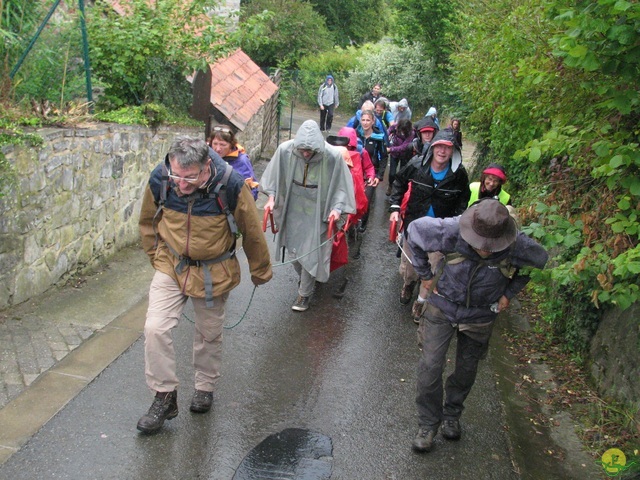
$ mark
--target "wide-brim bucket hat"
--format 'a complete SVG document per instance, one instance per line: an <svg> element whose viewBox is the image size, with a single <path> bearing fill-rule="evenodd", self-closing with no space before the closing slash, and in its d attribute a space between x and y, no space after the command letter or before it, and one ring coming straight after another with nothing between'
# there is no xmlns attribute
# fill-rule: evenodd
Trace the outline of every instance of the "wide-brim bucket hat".
<svg viewBox="0 0 640 480"><path fill-rule="evenodd" d="M491 252L498 252L507 249L517 238L517 225L506 207L497 200L493 199L487 199L478 202L470 207L462 214L459 222L460 234L465 241L472 247L476 249Z"/></svg>

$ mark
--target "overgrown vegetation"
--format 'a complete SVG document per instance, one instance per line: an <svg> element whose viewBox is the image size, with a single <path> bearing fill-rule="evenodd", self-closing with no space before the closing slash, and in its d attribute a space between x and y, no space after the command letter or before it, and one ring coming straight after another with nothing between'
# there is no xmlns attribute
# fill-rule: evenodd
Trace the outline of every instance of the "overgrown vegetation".
<svg viewBox="0 0 640 480"><path fill-rule="evenodd" d="M485 156L479 162L499 161L505 165L511 179L510 190L516 192L516 203L521 205L526 231L544 243L554 255L549 269L533 273L543 291L541 306L550 334L560 336L566 348L579 357L585 354L600 317L599 309L614 306L625 308L639 299L640 261L638 218L640 207L640 154L638 150L638 120L640 116L640 101L637 83L639 76L640 48L639 37L640 7L637 3L603 0L599 2L549 3L526 0L516 4L502 1L472 2L464 7L464 20L469 27L464 34L464 49L453 56L453 69L461 92L470 112L465 124L475 135Z"/></svg>
<svg viewBox="0 0 640 480"><path fill-rule="evenodd" d="M88 29L91 40L91 60L94 74L104 82L104 94L100 101L106 109L118 108L124 105L138 105L151 102L161 103L170 108L185 109L189 102L190 86L184 75L213 62L222 54L228 51L232 46L224 41L223 21L215 15L210 16L206 14L210 2L206 0L194 0L178 8L175 0L160 0L153 2L142 0L131 0L127 5L127 15L119 15L105 0L98 0L88 16Z"/></svg>
<svg viewBox="0 0 640 480"><path fill-rule="evenodd" d="M98 120L122 124L134 124L152 127L156 127L162 124L173 124L197 126L202 126L200 122L189 117L185 114L177 115L161 104L149 103L139 106L130 106L104 112L99 112L95 116Z"/></svg>

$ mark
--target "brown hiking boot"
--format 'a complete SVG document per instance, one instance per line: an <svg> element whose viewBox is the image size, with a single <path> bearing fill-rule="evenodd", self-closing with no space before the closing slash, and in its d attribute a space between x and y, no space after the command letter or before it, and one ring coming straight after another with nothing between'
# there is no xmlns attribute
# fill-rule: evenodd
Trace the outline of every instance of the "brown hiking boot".
<svg viewBox="0 0 640 480"><path fill-rule="evenodd" d="M404 305L407 305L411 300L417 282L412 282L408 285L403 285L400 296L400 303Z"/></svg>
<svg viewBox="0 0 640 480"><path fill-rule="evenodd" d="M165 420L173 419L178 415L177 396L177 390L170 392L157 392L153 402L147 413L141 417L137 424L137 429L146 434L156 433L163 425Z"/></svg>

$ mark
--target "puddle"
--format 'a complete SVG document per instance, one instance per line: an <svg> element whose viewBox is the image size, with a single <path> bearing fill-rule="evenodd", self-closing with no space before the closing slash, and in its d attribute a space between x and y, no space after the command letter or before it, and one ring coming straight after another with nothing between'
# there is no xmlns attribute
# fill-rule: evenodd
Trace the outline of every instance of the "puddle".
<svg viewBox="0 0 640 480"><path fill-rule="evenodd" d="M331 460L332 452L332 441L328 436L305 429L290 428L277 433L270 435L248 453L235 472L232 480L283 479L310 480L327 480L331 478L332 466Z"/></svg>

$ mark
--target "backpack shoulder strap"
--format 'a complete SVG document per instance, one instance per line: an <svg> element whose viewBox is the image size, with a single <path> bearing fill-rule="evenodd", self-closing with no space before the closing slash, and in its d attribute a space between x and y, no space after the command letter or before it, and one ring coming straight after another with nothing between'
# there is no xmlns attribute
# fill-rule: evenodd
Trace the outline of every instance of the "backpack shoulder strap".
<svg viewBox="0 0 640 480"><path fill-rule="evenodd" d="M236 222L232 212L230 210L228 205L227 188L228 181L233 170L232 166L227 163L224 175L214 188L214 194L220 207L226 216L229 227L234 238L234 249L235 247L235 240L237 237L238 231Z"/></svg>

